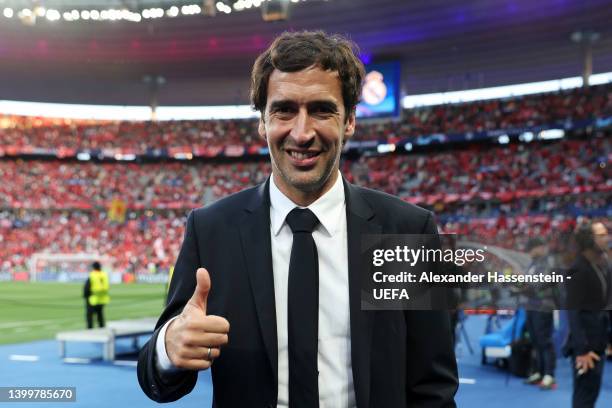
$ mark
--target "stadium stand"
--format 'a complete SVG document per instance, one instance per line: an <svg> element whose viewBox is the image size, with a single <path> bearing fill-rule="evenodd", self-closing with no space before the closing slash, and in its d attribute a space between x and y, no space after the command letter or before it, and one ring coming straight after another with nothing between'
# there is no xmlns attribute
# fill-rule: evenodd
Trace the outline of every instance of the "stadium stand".
<svg viewBox="0 0 612 408"><path fill-rule="evenodd" d="M44 156L46 149L60 150L121 148L138 152L182 147L197 148L211 156L222 146L237 144L259 148L264 145L257 135L256 120L223 120L168 122L90 122L10 116L4 116L0 124L0 178L12 181L0 184L0 240L2 244L1 273L22 273L28 270L28 260L35 252L63 253L98 252L114 258L114 268L125 273L146 274L155 271L167 272L176 258L183 232L184 217L190 210L264 180L270 171L269 162L238 157L224 163L208 160L125 162L63 160ZM442 230L483 237L501 246L520 247L528 237L538 234L546 236L572 228L578 217L609 217L612 188L610 164L612 153L609 126L601 130L578 134L569 139L500 145L474 143L408 154L367 154L345 158L342 165L344 173L350 181L396 195L407 201L435 210ZM403 120L360 124L358 135L362 139L383 139L388 142L435 133L471 132L605 118L612 115L612 84L570 91L452 105L435 106L404 111Z"/></svg>
<svg viewBox="0 0 612 408"><path fill-rule="evenodd" d="M121 149L142 153L150 150L186 147L203 151L205 155L229 145L239 145L252 148L266 146L257 133L257 120L219 120L163 122L98 122L11 116L0 117L0 149L27 153L37 149ZM612 116L612 85L606 84L585 89L579 88L566 91L460 104L431 106L404 111L402 121L359 122L354 139L365 140L388 140L434 134L447 134L473 132L550 124L562 124L568 120L577 122Z"/></svg>

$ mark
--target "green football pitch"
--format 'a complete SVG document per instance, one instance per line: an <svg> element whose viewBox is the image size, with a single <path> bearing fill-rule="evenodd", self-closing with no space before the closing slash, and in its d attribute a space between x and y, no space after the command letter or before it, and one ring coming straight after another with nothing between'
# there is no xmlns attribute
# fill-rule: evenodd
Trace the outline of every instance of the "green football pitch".
<svg viewBox="0 0 612 408"><path fill-rule="evenodd" d="M0 344L10 344L36 340L53 338L57 332L62 331L85 329L85 301L82 295L82 284L72 283L40 283L18 282L0 282ZM110 287L111 302L104 308L106 321L159 316L163 308L165 296L165 285L157 284L119 284Z"/></svg>

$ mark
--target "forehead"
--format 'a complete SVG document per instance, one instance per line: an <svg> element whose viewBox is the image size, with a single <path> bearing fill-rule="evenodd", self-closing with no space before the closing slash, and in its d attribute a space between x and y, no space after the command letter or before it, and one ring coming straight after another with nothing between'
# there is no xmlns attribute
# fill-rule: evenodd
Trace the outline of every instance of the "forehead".
<svg viewBox="0 0 612 408"><path fill-rule="evenodd" d="M339 105L343 103L340 78L337 71L325 71L318 67L310 67L303 70L295 72L285 72L275 69L269 77L267 93L267 105L274 101L285 100L293 101L299 103L304 103L316 100L325 100L332 101Z"/></svg>

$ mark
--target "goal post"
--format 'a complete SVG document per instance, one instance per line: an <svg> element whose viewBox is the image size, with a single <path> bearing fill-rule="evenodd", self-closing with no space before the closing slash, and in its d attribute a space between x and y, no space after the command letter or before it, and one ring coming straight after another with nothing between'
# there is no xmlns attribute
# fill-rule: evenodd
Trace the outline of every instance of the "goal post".
<svg viewBox="0 0 612 408"><path fill-rule="evenodd" d="M36 253L31 256L29 263L30 281L35 282L82 282L86 280L91 269L91 265L94 261L98 261L102 264L102 268L109 273L113 271L113 259L107 256L94 253Z"/></svg>

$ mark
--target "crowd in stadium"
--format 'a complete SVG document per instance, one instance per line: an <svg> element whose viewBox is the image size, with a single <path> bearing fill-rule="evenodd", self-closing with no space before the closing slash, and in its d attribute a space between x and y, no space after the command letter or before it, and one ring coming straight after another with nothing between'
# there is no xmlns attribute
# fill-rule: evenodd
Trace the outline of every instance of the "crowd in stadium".
<svg viewBox="0 0 612 408"><path fill-rule="evenodd" d="M4 211L0 212L0 245L3 251L0 272L24 271L29 268L28 260L35 253L41 252L57 254L94 253L104 254L114 260L113 268L121 272L146 273L153 271L167 271L176 259L182 240L187 210L147 211L129 211L124 222L109 221L108 212L98 211ZM555 236L560 233L571 231L576 224L576 217L570 213L561 213L505 214L500 216L450 217L443 215L438 216L440 231L470 236L488 243L521 251L529 238L536 236ZM609 196L597 199L596 209L610 212Z"/></svg>
<svg viewBox="0 0 612 408"><path fill-rule="evenodd" d="M0 208L30 208L41 209L78 208L82 209L107 208L115 198L124 201L131 208L137 209L158 208L194 208L218 198L255 184L263 179L269 172L269 164L264 162L254 163L240 163L220 165L205 164L187 165L179 163L149 164L145 165L131 164L116 164L75 163L54 161L19 161L0 161L0 177L13 182L0 184Z"/></svg>
<svg viewBox="0 0 612 408"><path fill-rule="evenodd" d="M175 260L182 240L184 217L192 209L263 181L271 171L268 161L220 163L203 162L109 163L13 159L0 161L0 179L11 181L0 184L0 271L26 270L28 257L37 252L61 253L94 252L106 254L115 260L114 267L125 272L144 272L158 269L167 270ZM557 141L553 143L536 142L494 147L483 144L432 153L365 156L343 160L342 170L349 181L384 191L436 211L441 230L481 237L499 245L520 249L531 235L550 236L560 231L570 231L581 216L610 218L612 144L608 136ZM257 120L154 122L82 122L60 119L0 116L0 152L12 148L95 149L122 148L140 152L180 146L199 146L208 149L235 144L263 146L263 141L257 137ZM392 142L405 137L437 133L455 133L531 126L612 116L612 84L583 89L497 100L419 108L404 112L401 122L360 123L355 137L359 139L384 139Z"/></svg>
<svg viewBox="0 0 612 408"><path fill-rule="evenodd" d="M111 164L48 161L0 160L0 178L12 182L0 184L0 230L0 243L4 253L0 270L26 269L28 257L37 252L63 253L92 252L105 253L115 259L115 267L123 271L140 272L151 270L150 265L167 270L175 260L182 238L184 217L189 210L264 180L270 171L268 162L241 162L221 164L193 163ZM478 236L500 245L519 248L528 237L572 229L578 215L605 217L610 211L612 145L609 138L592 138L585 140L570 140L553 143L516 144L497 148L473 147L463 150L415 155L388 155L343 161L343 172L350 181L385 191L434 210L444 231ZM120 200L125 206L123 215L116 219L110 215L113 200Z"/></svg>
<svg viewBox="0 0 612 408"><path fill-rule="evenodd" d="M527 127L557 123L563 123L568 120L577 121L612 116L612 85L590 87L586 90L579 88L568 91L511 98L489 100L460 104L423 107L405 111L401 122L386 122L375 125L363 126L356 132L356 137L363 139L388 139L443 133L447 134L473 132L521 127Z"/></svg>
<svg viewBox="0 0 612 408"><path fill-rule="evenodd" d="M150 272L153 268L167 271L175 261L182 242L185 220L182 212L168 211L161 215L152 212L132 213L128 214L124 222L110 222L106 212L72 210L68 211L36 212L28 211L16 212L0 211L0 246L3 252L0 264L0 271L28 271L31 255L40 252L58 254L97 253L102 254L114 260L112 267L122 272Z"/></svg>
<svg viewBox="0 0 612 408"><path fill-rule="evenodd" d="M59 148L74 149L114 149L119 148L143 154L152 149L164 149L183 146L194 148L212 149L228 145L261 146L266 145L257 133L257 120L224 120L157 122L118 122L96 123L13 116L0 118L0 149L38 148L55 149ZM354 138L364 140L391 140L408 137L442 133L450 134L533 126L612 116L612 85L593 86L587 90L581 88L560 92L451 105L441 105L404 111L401 121L388 121L373 123L360 121Z"/></svg>
<svg viewBox="0 0 612 408"><path fill-rule="evenodd" d="M432 206L439 203L469 202L475 200L510 202L516 199L612 191L610 160L612 145L609 139L591 139L583 141L572 140L551 144L534 143L491 148L477 146L466 150L418 155L391 155L363 158L356 161L345 161L343 174L351 181L396 195L410 202ZM268 162L240 162L228 164L195 163L109 164L17 160L0 162L0 178L13 182L0 184L0 208L56 209L61 208L107 208L113 199L123 200L130 209L194 208L264 180L271 170Z"/></svg>

